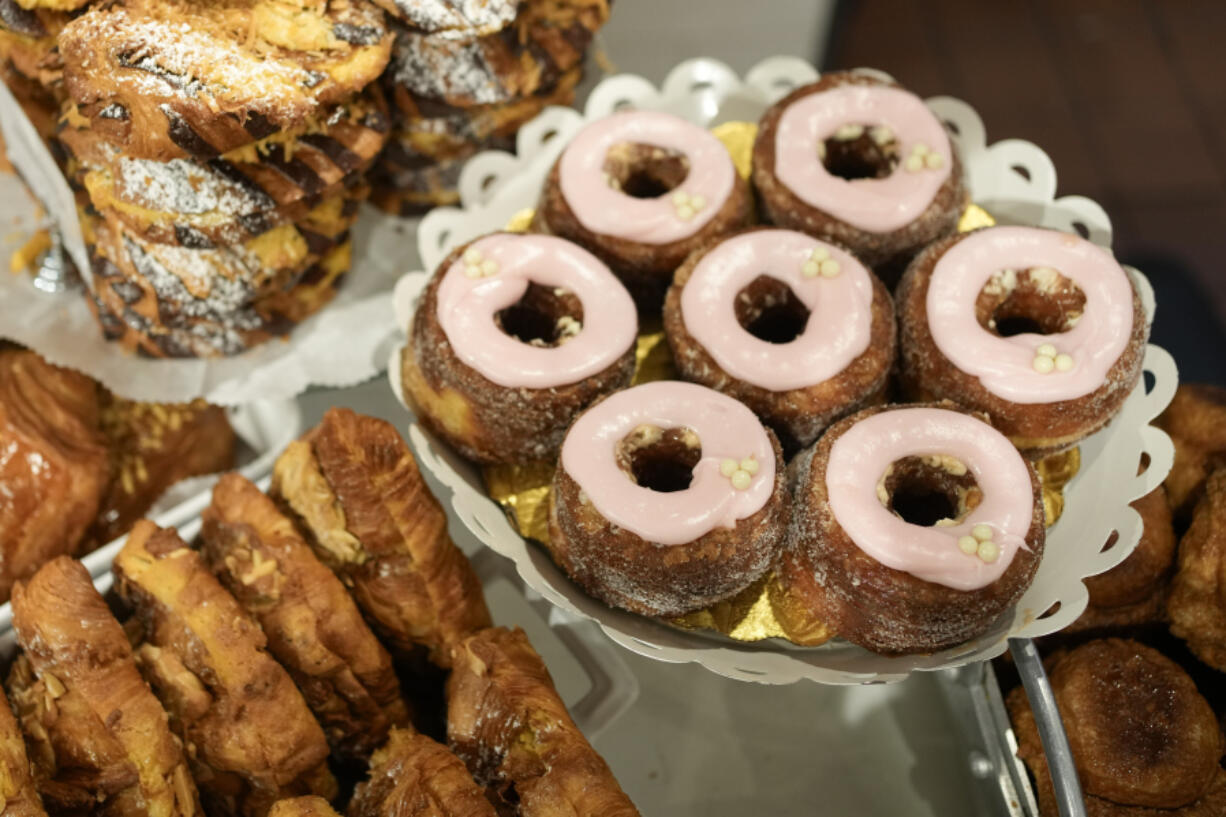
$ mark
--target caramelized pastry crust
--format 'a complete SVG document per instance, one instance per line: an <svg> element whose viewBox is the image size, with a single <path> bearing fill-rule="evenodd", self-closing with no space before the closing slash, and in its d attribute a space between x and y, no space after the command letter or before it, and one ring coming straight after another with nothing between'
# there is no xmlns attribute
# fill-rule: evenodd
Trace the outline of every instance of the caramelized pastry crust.
<svg viewBox="0 0 1226 817"><path fill-rule="evenodd" d="M366 616L397 650L409 651L420 645L429 651L432 661L447 667L451 644L491 622L479 582L467 559L449 538L445 512L427 488L411 453L392 424L335 407L303 439L292 443L275 463L272 492L291 511L317 555L343 579Z"/></svg>
<svg viewBox="0 0 1226 817"><path fill-rule="evenodd" d="M1212 710L1183 669L1157 651L1131 640L1107 639L1087 643L1055 659L1049 673L1090 814L1147 817L1154 814L1201 815L1219 814L1226 803L1226 775L1218 764L1223 752L1223 735ZM1056 817L1057 807L1036 725L1023 688L1017 687L1008 697L1008 706L1019 743L1018 752L1036 778L1043 817Z"/></svg>
<svg viewBox="0 0 1226 817"><path fill-rule="evenodd" d="M1167 606L1172 633L1185 641L1198 658L1220 671L1226 672L1226 469L1218 469L1205 481L1203 496L1196 507L1191 525L1180 542L1175 576L1172 581Z"/></svg>
<svg viewBox="0 0 1226 817"><path fill-rule="evenodd" d="M17 584L13 592L13 623L26 660L46 698L22 715L34 743L53 751L53 767L43 766L42 771L51 773L46 790L49 802L64 806L58 790L75 788L80 799L100 803L100 814L160 817L190 817L200 813L199 801L179 741L171 734L166 713L138 672L130 643L81 564L65 556L43 566L29 581ZM108 762L95 765L88 761L96 754ZM30 687L25 687L21 697L30 704Z"/></svg>
<svg viewBox="0 0 1226 817"><path fill-rule="evenodd" d="M7 700L0 694L0 798L3 798L4 806L0 811L3 817L47 817L34 779L25 741Z"/></svg>
<svg viewBox="0 0 1226 817"><path fill-rule="evenodd" d="M1207 384L1181 383L1171 403L1155 423L1170 435L1175 449L1174 463L1165 483L1171 506L1178 518L1185 519L1190 516L1197 502L1203 493L1206 480L1215 469L1226 464L1226 389Z"/></svg>
<svg viewBox="0 0 1226 817"><path fill-rule="evenodd" d="M276 799L303 794L336 795L336 784L326 766L328 747L325 736L287 672L266 652L266 640L258 625L211 574L198 552L188 549L176 532L143 520L135 526L113 565L120 597L135 611L142 643L137 651L140 667L171 716L171 724L184 740L207 808L211 813L263 817Z"/></svg>
<svg viewBox="0 0 1226 817"><path fill-rule="evenodd" d="M203 512L203 553L216 575L246 610L258 620L268 640L268 650L287 669L320 722L335 752L343 758L364 759L383 743L391 726L407 724L410 716L389 656L370 630L349 593L332 572L320 562L295 530L293 525L255 485L234 472L221 477L213 491L213 504Z"/></svg>
<svg viewBox="0 0 1226 817"><path fill-rule="evenodd" d="M131 157L164 161L176 158L208 159L281 131L300 132L327 107L351 96L375 80L387 63L392 42L381 11L364 0L306 0L284 3L273 0L171 0L123 0L94 7L65 27L59 38L67 89L91 128Z"/></svg>
<svg viewBox="0 0 1226 817"><path fill-rule="evenodd" d="M50 365L34 352L7 348L0 351L0 486L0 582L0 600L7 600L13 581L31 575L38 566L58 555L73 552L98 511L110 475L105 440L100 432L97 384L82 374Z"/></svg>
<svg viewBox="0 0 1226 817"><path fill-rule="evenodd" d="M385 745L370 757L370 770L368 778L357 786L347 812L348 817L495 817L495 812L482 788L476 784L463 762L446 747L421 734L405 729L393 729Z"/></svg>
<svg viewBox="0 0 1226 817"><path fill-rule="evenodd" d="M294 798L289 798L277 801L269 811L269 817L340 817L337 813L324 798L317 796L301 796Z"/></svg>
<svg viewBox="0 0 1226 817"><path fill-rule="evenodd" d="M490 628L479 632L454 647L453 671L448 682L448 741L496 806L526 817L533 815L571 814L595 817L637 817L638 811L616 782L606 763L591 747L568 714L541 659L532 648L521 629Z"/></svg>

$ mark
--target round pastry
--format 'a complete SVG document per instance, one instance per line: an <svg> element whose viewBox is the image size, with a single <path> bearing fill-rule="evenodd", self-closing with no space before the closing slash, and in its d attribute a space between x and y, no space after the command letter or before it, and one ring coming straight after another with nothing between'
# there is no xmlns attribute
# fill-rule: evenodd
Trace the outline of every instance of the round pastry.
<svg viewBox="0 0 1226 817"><path fill-rule="evenodd" d="M792 92L770 108L761 120L753 151L753 181L763 211L769 222L834 241L850 249L868 266L895 268L923 246L953 231L968 200L960 159L943 126L923 101L894 83L856 72L834 72Z"/></svg>
<svg viewBox="0 0 1226 817"><path fill-rule="evenodd" d="M872 651L887 654L929 653L967 641L987 631L1024 593L1037 570L1046 538L1039 482L1034 469L999 432L978 417L947 405L875 406L839 421L793 462L795 507L780 573L793 594L842 637Z"/></svg>
<svg viewBox="0 0 1226 817"><path fill-rule="evenodd" d="M1214 815L1226 813L1226 773L1218 766L1225 744L1215 713L1184 669L1156 650L1131 640L1105 639L1087 643L1051 660L1049 677L1085 797L1087 815ZM1057 817L1059 810L1040 736L1024 689L1018 686L1008 697L1008 707L1018 739L1017 753L1035 777L1042 817Z"/></svg>
<svg viewBox="0 0 1226 817"><path fill-rule="evenodd" d="M708 131L671 114L647 111L632 111L613 114L584 126L566 147L547 178L534 221L534 228L575 241L605 261L626 285L644 314L658 313L673 274L687 256L713 238L748 225L752 216L748 184L740 177L725 146Z"/></svg>
<svg viewBox="0 0 1226 817"><path fill-rule="evenodd" d="M883 284L851 254L839 247L791 230L757 228L715 241L694 253L678 270L664 304L664 325L677 367L684 378L724 392L746 404L777 434L786 456L813 443L824 428L839 417L883 400L897 349L893 304Z"/></svg>
<svg viewBox="0 0 1226 817"><path fill-rule="evenodd" d="M1215 385L1199 383L1180 383L1170 404L1157 419L1156 424L1168 433L1174 446L1175 455L1172 468L1165 481L1170 503L1176 517L1185 519L1190 516L1199 499L1203 496L1206 479L1217 469L1226 464L1226 389Z"/></svg>
<svg viewBox="0 0 1226 817"><path fill-rule="evenodd" d="M470 459L487 463L542 460L554 457L571 420L598 397L628 385L633 374L637 321L631 298L606 266L579 246L549 236L493 233L454 250L442 263L425 290L409 331L409 343L402 357L402 385L423 424Z"/></svg>
<svg viewBox="0 0 1226 817"><path fill-rule="evenodd" d="M909 267L895 297L900 326L901 384L913 400L948 399L982 412L1028 456L1037 458L1069 447L1102 428L1114 417L1141 376L1144 349L1150 327L1130 276L1108 252L1075 235L1031 227L998 226L950 237L926 248Z"/></svg>
<svg viewBox="0 0 1226 817"><path fill-rule="evenodd" d="M707 607L740 592L764 574L774 562L786 531L790 510L780 445L749 409L732 398L696 384L661 380L609 395L578 418L566 435L552 488L549 522L549 549L559 565L591 595L611 605L646 615L677 615Z"/></svg>
<svg viewBox="0 0 1226 817"><path fill-rule="evenodd" d="M365 0L331 0L325 3L280 2L276 0L121 0L92 8L65 27L58 38L68 92L89 125L131 157L161 160L190 157L207 159L282 131L301 132L331 106L362 90L381 74L389 59L392 39L382 11Z"/></svg>
<svg viewBox="0 0 1226 817"><path fill-rule="evenodd" d="M1176 572L1172 580L1167 609L1172 634L1186 642L1189 648L1200 660L1222 672L1226 672L1226 469L1219 468L1206 480L1203 496L1197 504L1189 527L1179 543Z"/></svg>

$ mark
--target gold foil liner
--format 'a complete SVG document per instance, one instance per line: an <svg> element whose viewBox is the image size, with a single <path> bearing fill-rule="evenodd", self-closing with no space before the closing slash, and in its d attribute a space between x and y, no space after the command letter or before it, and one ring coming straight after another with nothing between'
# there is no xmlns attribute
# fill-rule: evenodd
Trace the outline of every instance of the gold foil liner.
<svg viewBox="0 0 1226 817"><path fill-rule="evenodd" d="M683 629L714 631L738 641L750 642L780 637L801 646L816 646L837 634L793 597L782 578L770 572L734 597L702 610L663 621ZM485 466L481 471L490 497L501 505L522 537L547 546L549 539L548 521L550 488L556 466L551 461L512 465ZM676 378L677 372L659 320L642 327L637 342L633 384ZM1037 462L1047 527L1058 521L1064 506L1063 489L1080 469L1080 450L1075 448ZM757 129L756 123L728 122L711 129L727 148L742 178L750 176L752 148ZM959 219L958 230L964 232L996 224L988 212L972 202ZM526 232L535 214L529 207L516 213L504 228L513 232Z"/></svg>

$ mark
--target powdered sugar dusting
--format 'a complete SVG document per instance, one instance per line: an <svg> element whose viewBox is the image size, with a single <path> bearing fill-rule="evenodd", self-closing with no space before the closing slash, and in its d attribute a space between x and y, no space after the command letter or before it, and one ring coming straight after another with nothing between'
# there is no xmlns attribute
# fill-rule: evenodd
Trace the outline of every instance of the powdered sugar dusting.
<svg viewBox="0 0 1226 817"><path fill-rule="evenodd" d="M497 31L509 24L517 14L519 0L392 0L388 10L393 9L409 24L425 32L451 38L459 38L477 36Z"/></svg>
<svg viewBox="0 0 1226 817"><path fill-rule="evenodd" d="M239 185L195 162L181 159L161 162L123 157L120 161L116 192L119 197L152 210L192 215L215 213L236 216L259 210L257 200Z"/></svg>
<svg viewBox="0 0 1226 817"><path fill-rule="evenodd" d="M214 260L216 251L203 251L165 245L156 247L157 258L152 252L147 252L131 238L124 236L124 247L137 271L154 289L160 301L178 305L181 316L219 320L232 317L238 324L238 328L256 328L249 318L245 320L239 310L252 298L254 290L249 282L220 275Z"/></svg>
<svg viewBox="0 0 1226 817"><path fill-rule="evenodd" d="M480 40L460 43L402 30L397 36L393 54L395 81L422 97L437 98L462 97L474 104L488 104L505 101L507 92L494 80L495 72L488 63Z"/></svg>

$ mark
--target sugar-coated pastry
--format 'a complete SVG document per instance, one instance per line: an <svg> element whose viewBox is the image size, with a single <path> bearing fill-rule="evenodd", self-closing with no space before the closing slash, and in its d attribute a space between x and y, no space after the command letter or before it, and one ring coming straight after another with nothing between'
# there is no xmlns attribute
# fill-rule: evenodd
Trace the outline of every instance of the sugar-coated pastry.
<svg viewBox="0 0 1226 817"><path fill-rule="evenodd" d="M794 595L843 638L880 654L931 653L971 639L987 631L1030 585L1043 553L1045 531L1039 481L1034 469L1001 434L985 421L950 405L874 406L831 425L815 447L802 452L793 463L795 501L787 548L779 568Z"/></svg>
<svg viewBox="0 0 1226 817"><path fill-rule="evenodd" d="M515 18L521 0L467 0L458 3L453 0L375 0L379 5L410 27L428 34L445 34L456 39L464 39L496 32L507 26Z"/></svg>
<svg viewBox="0 0 1226 817"><path fill-rule="evenodd" d="M592 595L609 604L646 615L675 615L703 608L737 593L762 576L775 560L788 524L790 502L779 443L746 406L719 392L688 382L660 381L634 387L606 397L582 414L567 433L553 481L549 519L550 551L563 570Z"/></svg>
<svg viewBox="0 0 1226 817"><path fill-rule="evenodd" d="M1178 518L1184 519L1189 516L1203 493L1206 480L1215 469L1226 464L1226 389L1208 384L1180 383L1171 403L1156 421L1157 425L1169 434L1174 445L1175 455L1172 468L1164 483L1172 509Z"/></svg>
<svg viewBox="0 0 1226 817"><path fill-rule="evenodd" d="M199 552L189 549L176 532L143 520L134 527L113 565L118 593L135 614L138 662L143 674L171 716L171 724L189 749L189 760L209 814L264 817L273 802L284 797L311 794L334 797L337 785L327 767L328 746L324 733L288 673L269 654L259 625L211 574Z"/></svg>
<svg viewBox="0 0 1226 817"><path fill-rule="evenodd" d="M603 759L596 753L569 716L539 655L535 652L521 629L489 628L470 637L456 646L448 686L448 741L500 811L527 817L570 815L577 817L638 817L638 811L620 787Z"/></svg>
<svg viewBox="0 0 1226 817"><path fill-rule="evenodd" d="M212 504L203 512L203 554L216 575L236 599L259 622L268 642L268 650L289 672L321 724L337 757L363 760L385 740L391 726L409 723L409 712L387 651L377 641L342 582L313 553L292 524L256 486L237 473L223 475L214 488Z"/></svg>
<svg viewBox="0 0 1226 817"><path fill-rule="evenodd" d="M1107 251L1076 235L1032 227L997 226L955 236L930 245L910 264L895 298L900 323L901 381L911 400L950 400L983 413L1027 455L1035 458L1068 448L1108 424L1139 381L1149 326L1131 277Z"/></svg>
<svg viewBox="0 0 1226 817"><path fill-rule="evenodd" d="M5 817L46 817L46 813L34 779L25 741L8 701L0 693L0 796L5 804L0 813Z"/></svg>
<svg viewBox="0 0 1226 817"><path fill-rule="evenodd" d="M36 767L44 797L57 814L87 804L95 813L127 817L193 817L201 812L198 797L181 745L172 734L166 713L140 675L127 635L93 585L87 569L65 555L43 566L32 578L13 587L13 623L26 665L11 682L22 713L23 725L36 755Z"/></svg>
<svg viewBox="0 0 1226 817"><path fill-rule="evenodd" d="M446 747L426 736L408 729L393 729L385 745L372 755L368 778L357 785L347 811L349 817L495 817L496 812L486 796L485 789L477 785L464 763Z"/></svg>
<svg viewBox="0 0 1226 817"><path fill-rule="evenodd" d="M677 272L664 304L664 326L681 377L728 394L749 406L779 438L786 455L813 443L825 427L840 417L883 400L896 353L896 333L892 299L882 283L851 254L837 246L791 230L756 228L717 240L692 254Z"/></svg>
<svg viewBox="0 0 1226 817"><path fill-rule="evenodd" d="M304 438L289 445L274 466L272 494L290 512L320 559L337 573L352 592L362 612L395 653L424 648L435 663L447 667L452 643L491 623L481 585L468 560L447 535L447 515L427 487L406 444L391 423L335 407Z"/></svg>
<svg viewBox="0 0 1226 817"><path fill-rule="evenodd" d="M1167 611L1172 633L1186 642L1191 650L1204 662L1226 673L1226 469L1219 468L1204 482L1203 495L1195 509L1191 525L1180 541L1176 569L1167 603Z"/></svg>
<svg viewBox="0 0 1226 817"><path fill-rule="evenodd" d="M550 236L495 233L455 249L440 265L419 303L402 357L402 382L406 396L422 423L470 459L492 463L552 459L574 417L599 397L630 384L638 325L634 304L623 286L601 261L578 245Z"/></svg>
<svg viewBox="0 0 1226 817"><path fill-rule="evenodd" d="M1086 813L1092 817L1209 817L1226 813L1226 772L1218 765L1224 750L1223 735L1213 711L1186 672L1179 665L1152 648L1131 640L1107 639L1092 641L1054 658L1048 671L1085 798ZM1058 807L1039 733L1024 690L1019 685L1008 697L1008 707L1018 741L1018 753L1036 780L1041 816L1057 817Z"/></svg>
<svg viewBox="0 0 1226 817"><path fill-rule="evenodd" d="M716 236L747 226L753 215L748 185L739 175L726 148L711 132L671 114L649 111L630 111L613 114L588 124L573 137L549 173L535 214L534 228L574 241L604 260L621 279L644 314L658 314L674 272L689 254Z"/></svg>
<svg viewBox="0 0 1226 817"><path fill-rule="evenodd" d="M99 428L98 386L83 374L53 366L33 352L10 348L0 351L0 483L0 601L7 600L13 581L31 575L40 565L58 555L73 552L98 513L110 476L106 442Z"/></svg>
<svg viewBox="0 0 1226 817"><path fill-rule="evenodd" d="M761 120L753 151L753 181L762 210L771 224L804 232L846 247L870 267L895 269L923 246L953 231L968 199L960 159L939 118L918 98L895 83L852 71L827 73L815 82L797 89L770 107Z"/></svg>
<svg viewBox="0 0 1226 817"><path fill-rule="evenodd" d="M279 800L274 803L268 813L268 817L340 817L325 798L313 795L307 795L298 797Z"/></svg>

